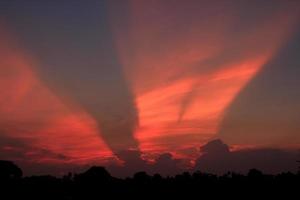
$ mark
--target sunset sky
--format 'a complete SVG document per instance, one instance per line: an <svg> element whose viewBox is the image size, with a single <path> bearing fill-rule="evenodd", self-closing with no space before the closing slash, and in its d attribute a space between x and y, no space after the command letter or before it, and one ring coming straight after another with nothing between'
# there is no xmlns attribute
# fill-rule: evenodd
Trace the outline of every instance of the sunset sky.
<svg viewBox="0 0 300 200"><path fill-rule="evenodd" d="M51 173L51 166L65 166L72 168L95 164L108 165L122 165L124 152L129 150L138 152L144 161L151 163L161 154L168 153L177 159L185 160L188 166L192 166L201 153L200 147L212 140L219 139L230 146L232 151L244 149L271 148L290 150L297 150L300 146L300 56L300 1L275 0L267 1L231 0L227 1L197 0L180 1L172 0L62 0L58 1L42 0L0 0L0 159L12 160L23 166L39 166L31 170Z"/></svg>

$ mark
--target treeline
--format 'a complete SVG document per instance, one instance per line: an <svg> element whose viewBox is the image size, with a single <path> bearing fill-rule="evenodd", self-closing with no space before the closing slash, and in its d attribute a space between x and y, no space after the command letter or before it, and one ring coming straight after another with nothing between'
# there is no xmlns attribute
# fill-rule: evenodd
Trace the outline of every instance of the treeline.
<svg viewBox="0 0 300 200"><path fill-rule="evenodd" d="M0 161L0 178L1 190L0 199L49 199L53 200L60 199L109 199L120 198L125 199L129 198L148 199L166 198L195 199L200 199L220 197L244 199L250 198L273 197L287 199L298 199L300 186L300 173L295 174L290 172L287 172L275 175L267 175L258 170L254 169L249 170L247 175L229 172L221 176L205 173L199 171L192 173L186 172L170 177L163 177L159 174L149 175L145 172L137 172L131 177L122 179L111 176L109 172L103 167L92 167L83 173L75 174L70 173L60 178L48 175L44 176L39 176L23 177L21 169L10 161Z"/></svg>

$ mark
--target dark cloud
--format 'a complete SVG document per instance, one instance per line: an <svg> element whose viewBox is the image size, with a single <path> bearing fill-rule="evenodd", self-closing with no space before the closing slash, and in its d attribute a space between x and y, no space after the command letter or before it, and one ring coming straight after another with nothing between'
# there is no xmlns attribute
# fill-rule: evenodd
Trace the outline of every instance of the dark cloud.
<svg viewBox="0 0 300 200"><path fill-rule="evenodd" d="M135 173L141 171L145 171L150 174L160 173L161 175L165 176L169 176L177 174L179 172L184 170L185 169L181 168L180 163L183 161L179 159L174 159L172 155L169 153L165 153L160 155L155 159L154 163L150 163L143 160L141 155L139 151L134 151L130 150L132 151L124 151L118 154L119 155L124 159L123 162L124 162L122 166L113 165L109 165L108 168L112 175L120 177L132 176Z"/></svg>
<svg viewBox="0 0 300 200"><path fill-rule="evenodd" d="M60 175L65 172L69 170L73 171L76 168L81 168L73 164L63 164L72 159L66 155L54 152L47 149L39 148L35 147L31 145L34 141L34 139L26 138L16 138L4 136L0 136L0 160L11 160L18 164L24 171L24 175L39 174L46 174L50 173L56 175ZM54 161L53 163L45 162L45 160Z"/></svg>
<svg viewBox="0 0 300 200"><path fill-rule="evenodd" d="M178 159L174 159L172 155L170 153L166 153L161 155L156 159L155 163L150 170L153 172L151 173L157 173L161 174L165 176L171 176L177 174L185 169L181 168L180 168L182 160Z"/></svg>
<svg viewBox="0 0 300 200"><path fill-rule="evenodd" d="M136 151L126 151L122 152L123 156L122 157L127 159L122 166L112 165L108 167L111 173L115 176L123 177L130 176L139 171L145 171L150 174L159 173L164 176L171 176L188 170L207 172L222 175L229 171L232 171L242 173L247 173L250 169L255 168L261 170L266 173L274 174L289 171L295 172L297 169L297 158L299 160L300 152L294 151L286 151L278 149L267 148L261 149L248 149L233 151L230 150L229 146L225 144L220 140L213 140L200 147L201 156L196 161L196 163L193 169L189 168L183 164L187 161L184 159L176 159L169 153L165 153L157 156L154 163L149 163L141 159L140 153Z"/></svg>
<svg viewBox="0 0 300 200"><path fill-rule="evenodd" d="M291 171L295 172L297 169L297 162L296 162L300 155L299 152L293 151L285 151L278 149L251 149L234 151L230 151L227 145L220 140L214 140L201 147L203 155L199 157L196 163L195 169L198 170L218 174L223 174L229 171L239 172L244 173L248 172L249 169L254 168L264 171L266 173L270 173L274 174L279 173L285 171Z"/></svg>
<svg viewBox="0 0 300 200"><path fill-rule="evenodd" d="M108 165L108 168L112 175L120 177L125 177L133 174L138 171L147 171L148 167L148 165L141 157L141 155L139 151L133 150L126 150L119 152L117 155L122 158L122 165L117 165L114 163Z"/></svg>
<svg viewBox="0 0 300 200"><path fill-rule="evenodd" d="M67 160L71 159L70 157L63 155L65 154L56 153L47 149L43 148L37 148L32 145L34 143L34 139L26 138L16 138L5 136L1 136L0 134L0 150L1 148L0 155L1 159L15 160L24 161L31 161L43 159L65 160Z"/></svg>
<svg viewBox="0 0 300 200"><path fill-rule="evenodd" d="M209 153L216 154L224 154L229 153L229 146L223 143L221 140L217 139L209 142L205 145L200 148L200 151L205 154Z"/></svg>
<svg viewBox="0 0 300 200"><path fill-rule="evenodd" d="M135 172L144 171L150 174L160 173L163 176L172 176L180 173L184 171L197 170L204 172L215 173L220 175L230 171L243 173L247 173L249 169L256 168L266 173L279 173L285 171L296 171L298 166L297 161L300 156L300 151L285 151L278 149L250 149L231 151L228 145L224 144L221 140L214 140L200 147L201 156L196 161L196 165L192 169L187 166L188 159L176 159L169 153L164 153L156 156L152 163L143 159L143 155L139 151L131 150L122 151L116 154L122 158L122 165L118 165L112 162L105 165L113 176L121 177L132 176ZM77 165L71 162L71 158L64 155L53 152L46 149L38 149L29 146L22 141L17 139L5 137L0 137L0 160L11 160L17 163L24 171L25 175L38 174L51 174L60 176L67 172L79 172L90 167L92 165ZM42 161L44 159L55 161L51 163Z"/></svg>

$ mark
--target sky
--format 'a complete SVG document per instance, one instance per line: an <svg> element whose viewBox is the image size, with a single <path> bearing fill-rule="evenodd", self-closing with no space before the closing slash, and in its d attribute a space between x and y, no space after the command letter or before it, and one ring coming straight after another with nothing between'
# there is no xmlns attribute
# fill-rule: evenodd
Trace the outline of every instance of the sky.
<svg viewBox="0 0 300 200"><path fill-rule="evenodd" d="M298 151L300 146L300 89L300 59L298 55L300 50L300 1L273 0L269 1L231 0L227 1L123 0L56 1L44 0L1 0L0 6L0 159L12 160L24 167L31 173L53 173L57 171L80 169L85 166L94 164L110 166L118 173L125 169L124 164L136 170L151 165L159 172L164 170L165 162L190 169L198 166L212 170L210 159L219 161L227 158L232 165L226 168L243 169L249 166L234 166L243 157L260 157L271 154L281 162L283 157L292 161L290 154L282 151ZM210 156L207 163L207 153L202 149L212 141L220 141L214 145L227 145L231 156ZM271 162L264 167L270 171L277 171L269 168Z"/></svg>

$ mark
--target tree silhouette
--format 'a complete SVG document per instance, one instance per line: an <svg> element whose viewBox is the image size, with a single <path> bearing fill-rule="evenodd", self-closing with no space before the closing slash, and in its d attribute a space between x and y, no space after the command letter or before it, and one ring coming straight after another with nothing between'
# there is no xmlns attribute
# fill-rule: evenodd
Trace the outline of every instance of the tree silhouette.
<svg viewBox="0 0 300 200"><path fill-rule="evenodd" d="M0 160L0 179L17 179L22 177L22 170L16 165L14 163L10 161Z"/></svg>
<svg viewBox="0 0 300 200"><path fill-rule="evenodd" d="M228 193L230 198L235 196L239 198L244 198L240 194L255 198L264 197L273 198L283 195L285 199L290 199L297 193L300 182L300 174L294 174L290 172L284 172L277 175L267 175L256 169L250 169L247 175L240 174L235 172L228 172L221 176L197 171L191 174L190 172L184 172L175 176L163 177L159 174L150 175L143 171L135 173L132 177L128 177L124 179L115 178L103 167L92 167L83 173L73 174L69 173L61 178L47 175L41 176L22 177L22 172L20 168L10 161L0 161L0 184L1 188L0 197L2 199L64 199L79 199L122 198L141 198L145 199L150 198L193 198L199 196L213 198L222 195L223 199Z"/></svg>

